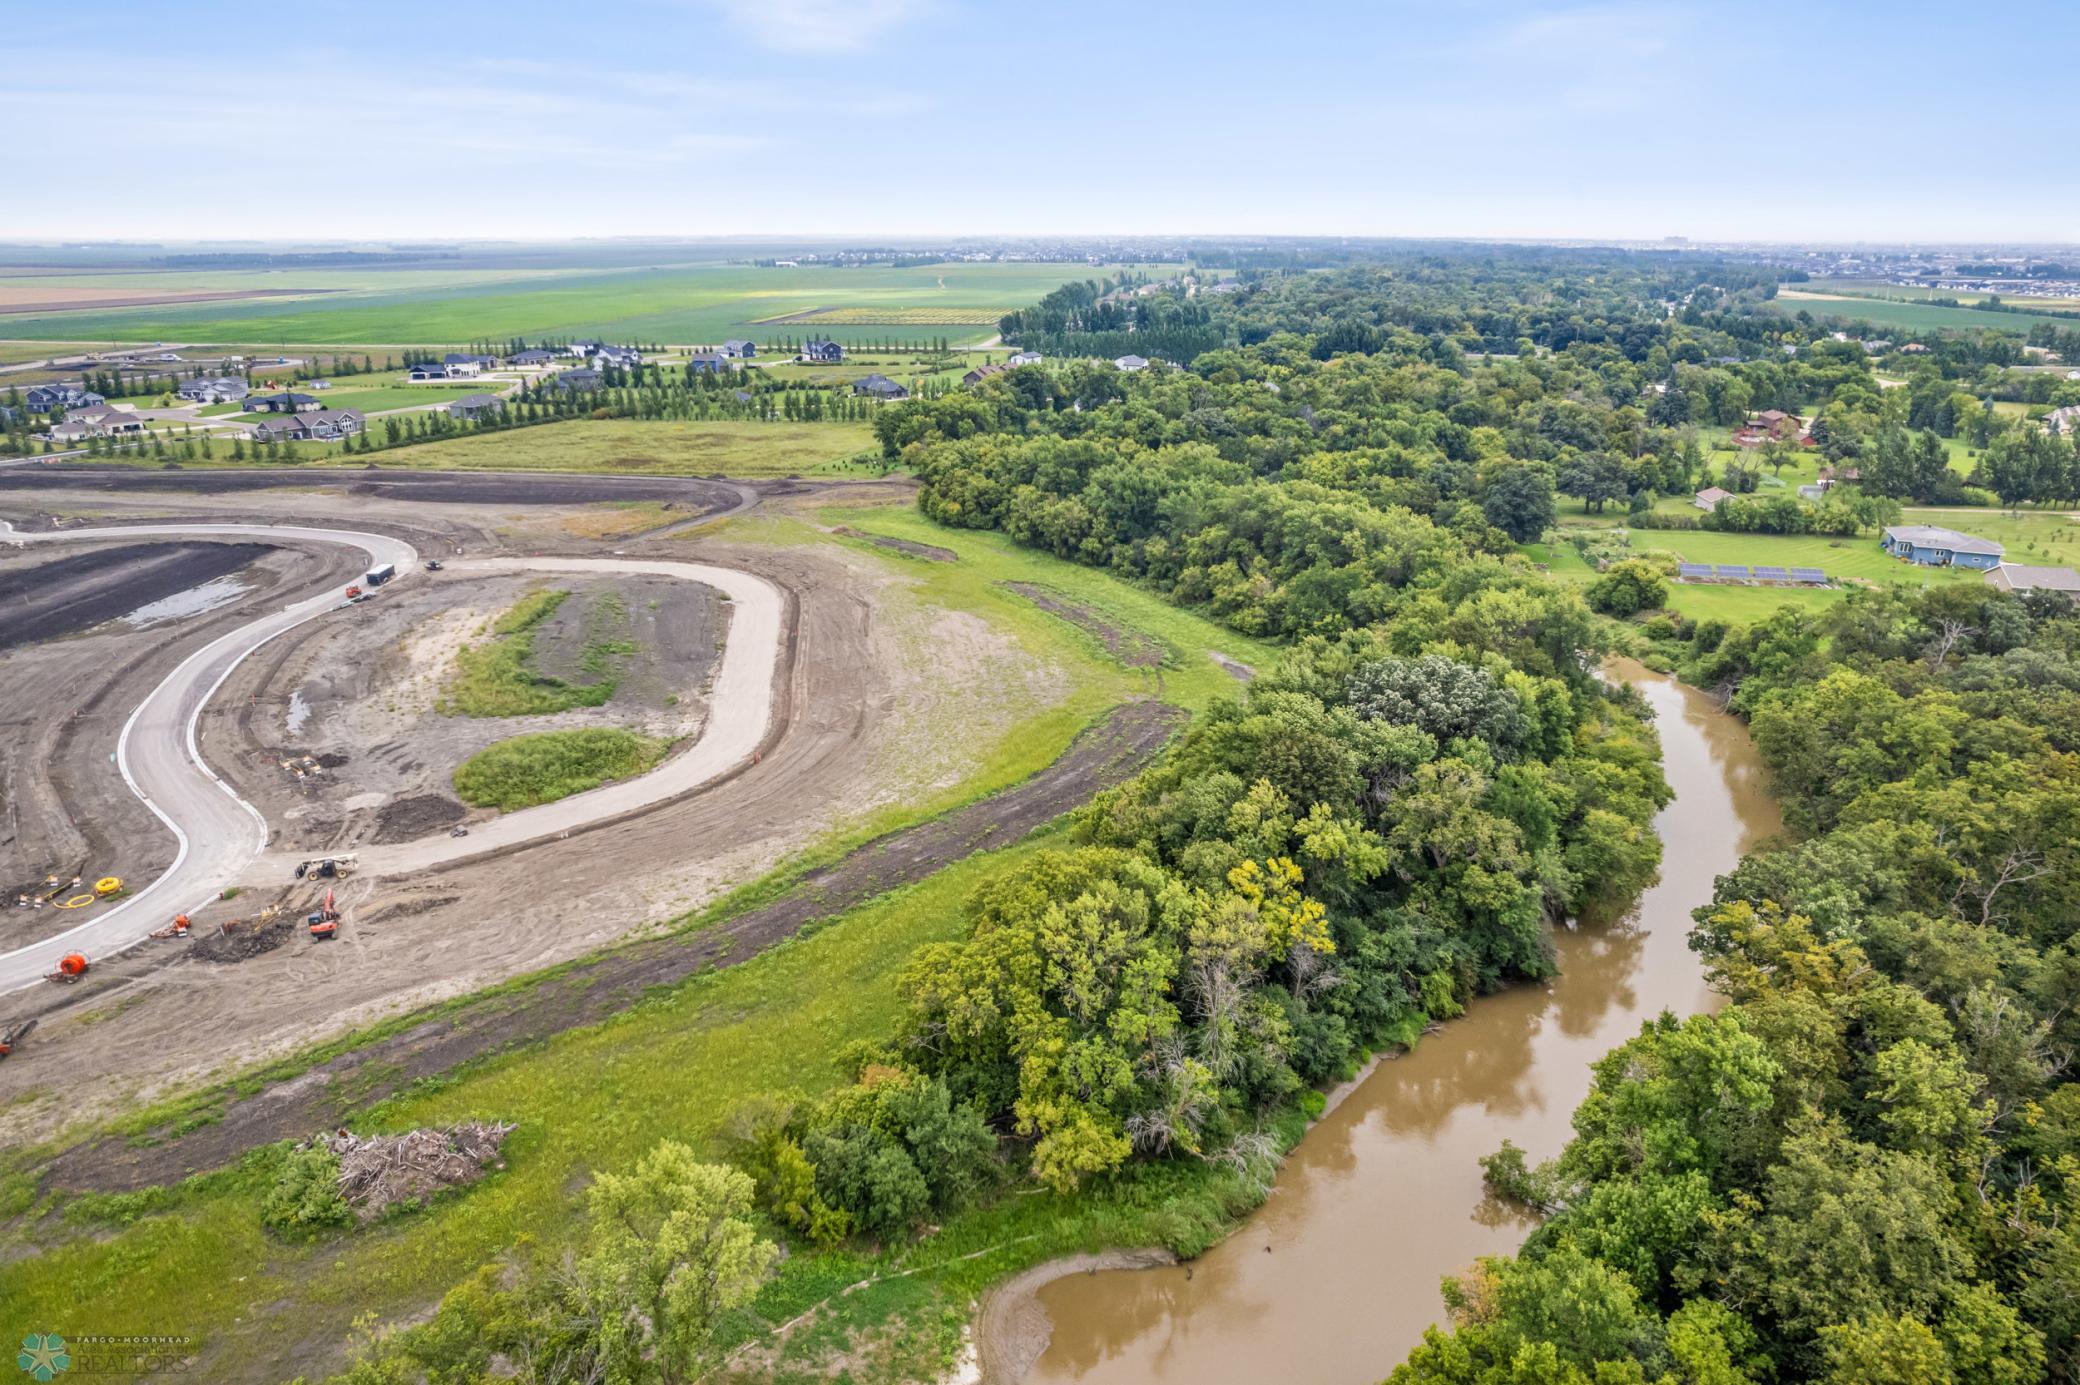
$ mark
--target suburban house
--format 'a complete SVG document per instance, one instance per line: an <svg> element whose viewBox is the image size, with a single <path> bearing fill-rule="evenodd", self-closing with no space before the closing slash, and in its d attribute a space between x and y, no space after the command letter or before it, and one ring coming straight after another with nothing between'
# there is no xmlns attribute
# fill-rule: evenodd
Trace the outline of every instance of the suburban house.
<svg viewBox="0 0 2080 1385"><path fill-rule="evenodd" d="M1013 368L1042 363L1044 358L1041 353L1034 351L1022 351L1011 354L1007 359L1006 364Z"/></svg>
<svg viewBox="0 0 2080 1385"><path fill-rule="evenodd" d="M1697 492L1693 502L1696 508L1709 513L1714 512L1720 503L1732 497L1732 493L1720 487L1714 486Z"/></svg>
<svg viewBox="0 0 2080 1385"><path fill-rule="evenodd" d="M188 381L181 385L177 392L180 398L203 404L211 404L242 400L250 393L249 388L243 380L231 378Z"/></svg>
<svg viewBox="0 0 2080 1385"><path fill-rule="evenodd" d="M979 383L983 380L995 375L1003 373L1012 368L1009 364L986 364L970 370L962 377L962 384L971 386Z"/></svg>
<svg viewBox="0 0 2080 1385"><path fill-rule="evenodd" d="M1130 373L1136 372L1146 369L1150 363L1147 359L1138 355L1130 354L1115 359L1114 364L1120 371Z"/></svg>
<svg viewBox="0 0 2080 1385"><path fill-rule="evenodd" d="M736 360L720 352L697 352L689 355L687 365L689 373L722 373L734 370L739 368Z"/></svg>
<svg viewBox="0 0 2080 1385"><path fill-rule="evenodd" d="M812 339L804 344L799 359L805 363L828 364L841 363L844 358L844 349L838 342L825 339Z"/></svg>
<svg viewBox="0 0 2080 1385"><path fill-rule="evenodd" d="M341 439L364 432L366 419L360 412L352 409L332 410L320 409L312 412L286 414L278 418L257 421L250 426L249 437L256 442L284 441L328 441Z"/></svg>
<svg viewBox="0 0 2080 1385"><path fill-rule="evenodd" d="M1805 421L1797 415L1773 409L1761 411L1732 434L1731 441L1736 447L1753 448L1772 440L1784 441L1805 439Z"/></svg>
<svg viewBox="0 0 2080 1385"><path fill-rule="evenodd" d="M104 397L72 384L60 383L27 387L24 393L24 403L32 412L46 412L104 404Z"/></svg>
<svg viewBox="0 0 2080 1385"><path fill-rule="evenodd" d="M558 353L538 348L530 348L514 353L509 359L509 364L518 367L537 367L546 366L558 358Z"/></svg>
<svg viewBox="0 0 2080 1385"><path fill-rule="evenodd" d="M563 349L563 355L574 357L588 357L598 353L603 344L594 340L582 340L567 344Z"/></svg>
<svg viewBox="0 0 2080 1385"><path fill-rule="evenodd" d="M106 437L140 433L144 431L144 422L134 415L103 404L69 410L62 421L49 429L53 441L78 441L93 437Z"/></svg>
<svg viewBox="0 0 2080 1385"><path fill-rule="evenodd" d="M638 348L603 345L592 355L591 362L594 368L603 369L612 366L626 368L641 364L642 355Z"/></svg>
<svg viewBox="0 0 2080 1385"><path fill-rule="evenodd" d="M907 399L909 393L907 388L875 372L854 382L852 388L855 395L865 395L884 401Z"/></svg>
<svg viewBox="0 0 2080 1385"><path fill-rule="evenodd" d="M723 343L720 349L720 354L726 357L737 359L751 359L757 356L757 348L755 342L745 339L731 339Z"/></svg>
<svg viewBox="0 0 2080 1385"><path fill-rule="evenodd" d="M411 367L407 375L408 380L415 381L444 380L450 377L450 367L444 363L424 362Z"/></svg>
<svg viewBox="0 0 2080 1385"><path fill-rule="evenodd" d="M286 392L278 395L264 396L250 399L246 405L246 412L290 414L317 411L323 408L322 402L313 396L299 393Z"/></svg>
<svg viewBox="0 0 2080 1385"><path fill-rule="evenodd" d="M447 411L451 417L461 420L472 420L482 417L496 415L504 409L506 403L498 396L481 392L458 399L448 404Z"/></svg>
<svg viewBox="0 0 2080 1385"><path fill-rule="evenodd" d="M598 370L587 368L576 368L555 374L548 382L556 387L568 391L588 391L600 389L604 379Z"/></svg>
<svg viewBox="0 0 2080 1385"><path fill-rule="evenodd" d="M498 363L495 357L462 353L449 353L444 356L444 364L448 366L451 376L456 374L475 375L486 369L495 369Z"/></svg>
<svg viewBox="0 0 2080 1385"><path fill-rule="evenodd" d="M1886 527L1880 544L1886 552L1896 557L1922 565L1952 565L1984 570L1999 567L2004 548L1999 543L1974 537L1941 526L1902 525Z"/></svg>
<svg viewBox="0 0 2080 1385"><path fill-rule="evenodd" d="M2050 411L2041 417L2039 423L2048 430L2055 433L2070 434L2080 430L2080 405L2067 405Z"/></svg>
<svg viewBox="0 0 2080 1385"><path fill-rule="evenodd" d="M1984 581L1997 589L2018 594L2038 592L2057 593L2076 605L2080 605L2080 573L2068 568L2003 564L1987 571Z"/></svg>

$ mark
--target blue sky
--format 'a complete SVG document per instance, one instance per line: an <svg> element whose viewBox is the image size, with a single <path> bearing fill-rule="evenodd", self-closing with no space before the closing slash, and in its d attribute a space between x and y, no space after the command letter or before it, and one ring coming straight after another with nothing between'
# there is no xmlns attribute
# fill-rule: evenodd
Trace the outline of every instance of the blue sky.
<svg viewBox="0 0 2080 1385"><path fill-rule="evenodd" d="M1523 3L1518 0L1278 4L969 0L443 0L342 5L83 3L29 25L0 7L0 119L30 147L76 152L33 193L0 201L0 238L354 237L801 234L844 236L1075 232L2080 241L2080 181L2071 162L2080 120L2059 76L2080 37L2080 7L2048 2L1965 8L1915 3Z"/></svg>

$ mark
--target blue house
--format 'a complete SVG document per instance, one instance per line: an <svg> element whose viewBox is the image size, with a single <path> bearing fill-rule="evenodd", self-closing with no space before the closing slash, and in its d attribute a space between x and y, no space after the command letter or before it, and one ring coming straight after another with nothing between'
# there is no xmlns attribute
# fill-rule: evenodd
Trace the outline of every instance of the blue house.
<svg viewBox="0 0 2080 1385"><path fill-rule="evenodd" d="M1938 526L1903 525L1886 527L1880 544L1888 554L1922 565L1952 565L1987 571L1999 566L2004 550L2001 544Z"/></svg>
<svg viewBox="0 0 2080 1385"><path fill-rule="evenodd" d="M805 363L821 364L840 363L844 358L844 348L838 343L830 339L816 338L805 343L799 357Z"/></svg>

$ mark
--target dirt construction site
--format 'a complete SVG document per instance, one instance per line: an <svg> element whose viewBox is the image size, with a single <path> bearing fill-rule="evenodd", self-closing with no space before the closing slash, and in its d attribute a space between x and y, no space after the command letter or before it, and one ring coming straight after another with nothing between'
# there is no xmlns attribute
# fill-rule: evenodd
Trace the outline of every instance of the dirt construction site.
<svg viewBox="0 0 2080 1385"><path fill-rule="evenodd" d="M91 968L77 983L15 985L0 993L0 1033L35 1020L34 1035L0 1066L0 1141L28 1144L370 1024L650 934L877 811L962 783L1012 724L997 691L1010 682L1040 706L1067 698L1066 678L980 619L913 599L896 561L845 544L732 539L737 520L907 500L907 482L741 483L689 479L336 471L154 472L27 467L0 471L0 714L0 959L54 956L77 944ZM870 864L843 863L818 881L831 898L863 897L1044 821L1145 761L1168 733L1167 707L1124 707L1041 778L878 844ZM654 941L591 960L530 1003L419 1026L389 1056L394 1082L610 1010L615 997L705 964L697 951L644 952ZM659 767L635 779L504 815L457 796L455 768L513 736L596 727L626 728L662 747ZM469 680L521 611L532 613L514 660L527 677L582 694L555 708L487 715ZM153 790L155 743L253 824L200 833L170 790ZM143 1165L77 1148L75 1187L138 1186L237 1153L228 1146ZM271 1092L279 1113L228 1120L221 1141L308 1134L296 1122L332 1114ZM804 917L785 903L729 925L757 945L786 936ZM369 584L370 544L413 555L388 582ZM210 882L207 901L152 897L168 876ZM181 935L110 947L123 909L131 923ZM330 899L342 922L330 941L313 941L306 920ZM336 529L363 534L363 549L325 536ZM162 727L152 699L179 703Z"/></svg>

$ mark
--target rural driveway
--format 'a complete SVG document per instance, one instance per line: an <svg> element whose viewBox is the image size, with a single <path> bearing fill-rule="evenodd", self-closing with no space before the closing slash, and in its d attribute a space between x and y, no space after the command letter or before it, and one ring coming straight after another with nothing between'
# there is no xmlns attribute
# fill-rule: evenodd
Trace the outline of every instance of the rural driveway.
<svg viewBox="0 0 2080 1385"><path fill-rule="evenodd" d="M188 657L151 692L124 724L116 757L128 785L177 838L173 866L139 893L69 931L0 956L0 994L35 983L51 972L67 951L102 957L142 942L176 912L198 909L239 878L266 852L267 827L260 813L203 763L195 735L200 710L240 661L274 637L341 604L330 584L325 591L234 630ZM363 868L398 874L564 834L597 820L619 817L692 791L751 758L770 724L785 602L776 586L744 572L696 563L625 559L525 558L449 562L458 571L620 572L672 576L716 587L732 602L732 617L708 723L696 744L649 775L503 816L465 838L433 837L362 853ZM410 544L378 534L288 526L209 524L139 525L33 534L10 532L0 520L0 533L15 542L70 542L155 536L263 538L348 545L362 550L371 564L392 563L408 573L418 558Z"/></svg>

